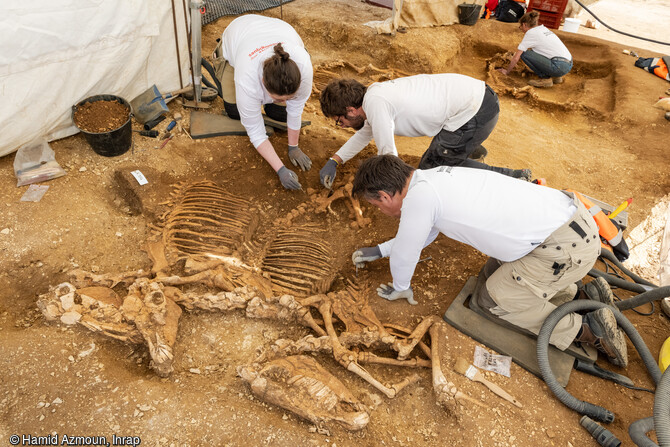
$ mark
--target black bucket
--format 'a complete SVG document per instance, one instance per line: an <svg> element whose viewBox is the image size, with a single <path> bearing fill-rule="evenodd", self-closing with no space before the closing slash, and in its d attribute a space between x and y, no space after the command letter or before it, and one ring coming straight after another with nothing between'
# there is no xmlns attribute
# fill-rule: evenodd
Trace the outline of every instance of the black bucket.
<svg viewBox="0 0 670 447"><path fill-rule="evenodd" d="M121 155L128 151L132 144L131 107L129 103L124 99L118 96L112 95L95 95L81 101L72 107L72 118L75 125L84 135L86 140L95 152L100 155L110 157ZM77 108L87 103L96 102L98 101L116 101L124 105L128 112L128 118L124 124L117 128L106 132L94 133L88 132L79 128L74 119Z"/></svg>
<svg viewBox="0 0 670 447"><path fill-rule="evenodd" d="M463 4L458 5L458 16L460 24L472 26L476 23L481 13L482 5L462 3Z"/></svg>

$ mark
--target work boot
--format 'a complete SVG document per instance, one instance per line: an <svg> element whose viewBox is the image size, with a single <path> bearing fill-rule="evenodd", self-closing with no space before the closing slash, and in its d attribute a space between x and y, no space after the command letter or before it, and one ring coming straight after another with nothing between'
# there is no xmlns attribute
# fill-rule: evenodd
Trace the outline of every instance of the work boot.
<svg viewBox="0 0 670 447"><path fill-rule="evenodd" d="M532 173L530 169L522 169L518 170L514 170L512 176L514 178L529 182L532 181Z"/></svg>
<svg viewBox="0 0 670 447"><path fill-rule="evenodd" d="M582 290L588 299L600 302L616 308L613 294L609 285L605 279L601 277L597 277L593 280L585 285Z"/></svg>
<svg viewBox="0 0 670 447"><path fill-rule="evenodd" d="M623 367L627 367L628 361L626 341L623 331L618 327L616 319L611 309L607 308L601 308L583 316L582 328L575 341L587 344L593 346L605 354L610 362L617 366Z"/></svg>
<svg viewBox="0 0 670 447"><path fill-rule="evenodd" d="M530 80L528 84L534 87L544 88L548 88L553 86L553 82L551 78L541 78L537 80Z"/></svg>
<svg viewBox="0 0 670 447"><path fill-rule="evenodd" d="M553 77L552 80L553 84L556 85L562 84L564 81L564 77L562 76L558 77Z"/></svg>
<svg viewBox="0 0 670 447"><path fill-rule="evenodd" d="M468 157L470 159L481 162L484 162L485 157L487 156L488 152L486 148L480 145L480 146L475 149Z"/></svg>

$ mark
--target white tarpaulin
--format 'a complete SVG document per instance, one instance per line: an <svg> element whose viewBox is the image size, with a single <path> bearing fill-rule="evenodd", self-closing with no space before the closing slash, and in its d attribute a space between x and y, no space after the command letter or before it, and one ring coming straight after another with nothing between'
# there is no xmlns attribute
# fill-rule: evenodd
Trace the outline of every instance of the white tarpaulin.
<svg viewBox="0 0 670 447"><path fill-rule="evenodd" d="M458 5L464 3L485 5L485 0L436 0L394 0L391 16L384 21L373 21L364 24L374 28L378 34L394 34L399 27L424 27L448 25L454 24L459 22L458 13Z"/></svg>
<svg viewBox="0 0 670 447"><path fill-rule="evenodd" d="M77 133L71 118L71 107L81 100L96 94L113 94L131 100L154 84L163 94L180 88L171 2L166 0L32 0L22 1L0 0L0 128L3 132L0 141L0 156L14 152L22 145L42 135L50 141ZM190 84L188 67L189 60L182 1L175 2L182 77L185 85Z"/></svg>

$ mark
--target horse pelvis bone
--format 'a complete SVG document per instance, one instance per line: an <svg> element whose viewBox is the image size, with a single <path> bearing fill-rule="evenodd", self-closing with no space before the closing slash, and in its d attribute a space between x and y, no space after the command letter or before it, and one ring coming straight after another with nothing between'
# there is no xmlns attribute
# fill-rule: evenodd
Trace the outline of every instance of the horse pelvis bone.
<svg viewBox="0 0 670 447"><path fill-rule="evenodd" d="M363 429L369 422L369 416L364 407L349 391L344 385L311 357L299 355L276 359L262 365L247 365L238 368L238 373L251 387L252 392L261 400L281 407L320 426L335 421L350 431Z"/></svg>

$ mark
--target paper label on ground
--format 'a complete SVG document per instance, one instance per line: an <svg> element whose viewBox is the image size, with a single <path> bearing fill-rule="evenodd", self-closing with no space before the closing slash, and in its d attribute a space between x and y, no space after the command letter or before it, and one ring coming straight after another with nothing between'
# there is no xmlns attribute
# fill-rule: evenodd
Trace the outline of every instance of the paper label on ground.
<svg viewBox="0 0 670 447"><path fill-rule="evenodd" d="M19 201L39 202L49 188L49 185L43 185L31 184Z"/></svg>
<svg viewBox="0 0 670 447"><path fill-rule="evenodd" d="M144 175L138 170L134 170L136 171L131 171L131 173L135 178L138 181L139 185L143 185L148 184L148 181Z"/></svg>
<svg viewBox="0 0 670 447"><path fill-rule="evenodd" d="M500 374L507 377L510 377L511 361L511 357L507 356L492 354L479 346L475 346L474 365L480 368Z"/></svg>

